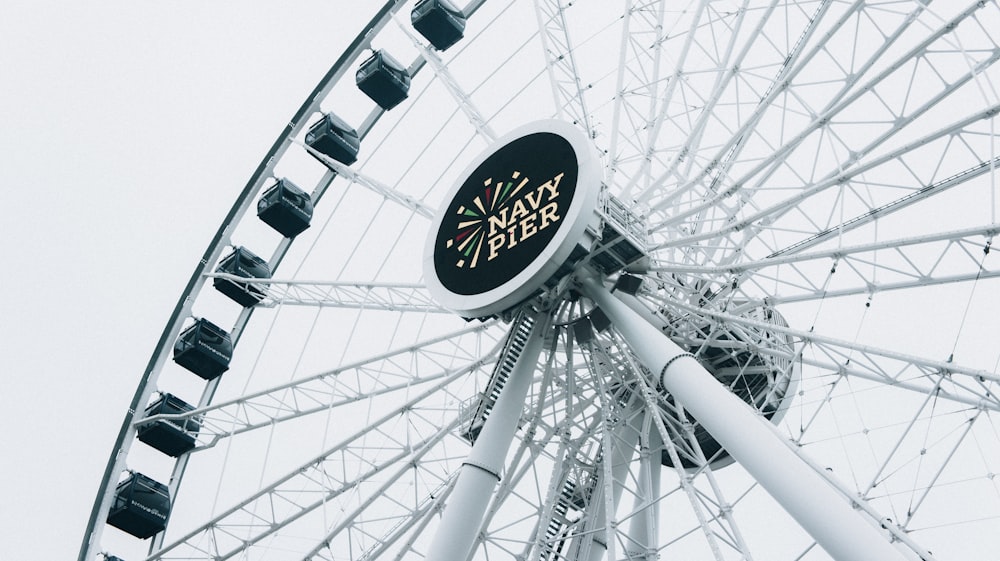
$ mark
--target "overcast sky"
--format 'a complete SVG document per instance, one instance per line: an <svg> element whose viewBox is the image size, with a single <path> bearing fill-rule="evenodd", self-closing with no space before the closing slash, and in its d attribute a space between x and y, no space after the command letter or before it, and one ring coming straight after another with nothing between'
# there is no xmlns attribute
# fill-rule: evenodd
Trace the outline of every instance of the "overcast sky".
<svg viewBox="0 0 1000 561"><path fill-rule="evenodd" d="M75 559L97 486L128 403L156 341L184 285L235 196L302 100L380 2L365 0L163 2L108 0L101 2L5 0L0 15L0 158L3 176L0 235L4 265L0 329L0 370L5 384L0 399L9 424L0 437L1 559Z"/></svg>

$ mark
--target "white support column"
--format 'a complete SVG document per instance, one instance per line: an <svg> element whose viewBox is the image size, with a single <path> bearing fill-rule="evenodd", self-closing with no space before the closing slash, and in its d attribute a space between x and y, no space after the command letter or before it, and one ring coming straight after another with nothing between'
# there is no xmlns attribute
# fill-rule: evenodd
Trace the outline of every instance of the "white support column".
<svg viewBox="0 0 1000 561"><path fill-rule="evenodd" d="M658 557L659 504L657 500L660 495L660 482L662 470L662 441L658 430L648 419L644 424L641 440L638 479L640 493L636 496L634 504L634 513L630 521L628 535L629 540L626 549L626 559L642 559L648 561L656 561Z"/></svg>
<svg viewBox="0 0 1000 561"><path fill-rule="evenodd" d="M771 424L721 384L692 356L671 341L659 330L610 293L600 282L593 279L581 279L583 292L601 307L645 366L660 377L660 382L705 428L806 531L837 561L905 561L907 557L882 536L878 529L864 520L822 477L798 458Z"/></svg>
<svg viewBox="0 0 1000 561"><path fill-rule="evenodd" d="M497 400L459 473L454 489L445 506L441 522L425 559L429 561L466 561L469 555L495 488L500 481L505 458L516 431L542 346L544 332L548 322L539 316L536 321L526 343Z"/></svg>

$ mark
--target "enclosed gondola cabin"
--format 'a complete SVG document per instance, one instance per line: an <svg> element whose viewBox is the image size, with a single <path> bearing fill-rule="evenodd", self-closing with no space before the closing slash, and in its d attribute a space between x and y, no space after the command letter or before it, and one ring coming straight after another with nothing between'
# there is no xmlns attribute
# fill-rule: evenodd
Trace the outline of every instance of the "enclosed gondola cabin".
<svg viewBox="0 0 1000 561"><path fill-rule="evenodd" d="M234 251L221 260L215 272L247 278L260 279L270 278L270 269L265 261L245 248L237 247ZM252 307L261 301L265 294L261 286L220 278L213 278L213 285L219 291L244 307Z"/></svg>
<svg viewBox="0 0 1000 561"><path fill-rule="evenodd" d="M258 201L257 208L258 217L267 224L287 238L292 238L309 227L313 213L313 205L310 196L287 179L280 179L266 190Z"/></svg>
<svg viewBox="0 0 1000 561"><path fill-rule="evenodd" d="M139 440L163 453L173 457L178 457L194 448L196 441L195 436L200 428L200 423L197 419L169 420L162 419L149 423L140 425L136 432ZM181 414L194 410L193 406L168 393L164 393L146 408L144 414L146 418L158 415L172 415Z"/></svg>
<svg viewBox="0 0 1000 561"><path fill-rule="evenodd" d="M137 472L133 472L117 486L113 503L108 515L107 523L141 539L149 538L165 529L170 509L170 498L167 486Z"/></svg>
<svg viewBox="0 0 1000 561"><path fill-rule="evenodd" d="M205 319L198 319L195 323L181 333L175 343L173 351L173 358L176 363L204 379L211 380L217 377L226 371L232 358L233 344L229 333Z"/></svg>
<svg viewBox="0 0 1000 561"><path fill-rule="evenodd" d="M460 10L447 0L420 0L411 12L411 25L439 51L444 51L462 38L466 24L466 18Z"/></svg>
<svg viewBox="0 0 1000 561"><path fill-rule="evenodd" d="M355 129L351 128L347 123L332 113L329 113L311 126L305 137L305 143L314 150L330 158L346 165L351 165L357 160L360 144L359 137Z"/></svg>
<svg viewBox="0 0 1000 561"><path fill-rule="evenodd" d="M385 110L390 110L407 98L410 82L410 77L405 67L384 51L380 50L373 53L361 66L356 73L356 84L358 88Z"/></svg>

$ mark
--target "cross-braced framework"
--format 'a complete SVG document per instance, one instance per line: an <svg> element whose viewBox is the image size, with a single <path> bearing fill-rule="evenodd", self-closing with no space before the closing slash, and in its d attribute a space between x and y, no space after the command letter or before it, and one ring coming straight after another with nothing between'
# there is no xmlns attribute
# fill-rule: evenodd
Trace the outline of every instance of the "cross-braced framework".
<svg viewBox="0 0 1000 561"><path fill-rule="evenodd" d="M672 559L854 561L859 542L883 559L987 561L1000 549L1000 425L997 264L1000 79L1000 7L996 1L892 0L476 0L456 7L438 0L386 1L291 118L246 185L195 269L138 385L99 488L78 559L401 560L599 561ZM460 318L433 299L423 276L429 226L468 164L502 135L526 123L554 118L574 124L601 157L600 203L587 233L594 238L525 303L488 318ZM407 78L398 105L365 95L355 82L373 50L392 55ZM257 198L279 179L298 186L309 203L266 216ZM308 129L325 114L336 114L338 151L313 141ZM154 505L128 487L134 472L152 479L141 491L169 498Z"/></svg>

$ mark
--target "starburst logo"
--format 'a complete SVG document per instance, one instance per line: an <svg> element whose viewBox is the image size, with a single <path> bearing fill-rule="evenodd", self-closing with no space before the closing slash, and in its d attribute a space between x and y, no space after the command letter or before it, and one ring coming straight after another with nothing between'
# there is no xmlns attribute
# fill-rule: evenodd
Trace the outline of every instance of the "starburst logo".
<svg viewBox="0 0 1000 561"><path fill-rule="evenodd" d="M484 191L472 199L470 206L462 205L457 208L458 221L456 234L445 242L447 249L455 248L458 253L455 267L475 269L483 260L490 261L540 232L559 222L559 185L565 173L560 173L537 187L529 188L530 178L522 175L520 171L514 171L508 180L495 181L492 177L483 181Z"/></svg>
<svg viewBox="0 0 1000 561"><path fill-rule="evenodd" d="M548 260L559 245L550 245L571 218L579 174L579 164L573 145L562 135L547 131L537 131L500 143L485 154L476 166L467 171L439 216L428 246L433 279L452 295L480 295L497 289Z"/></svg>

